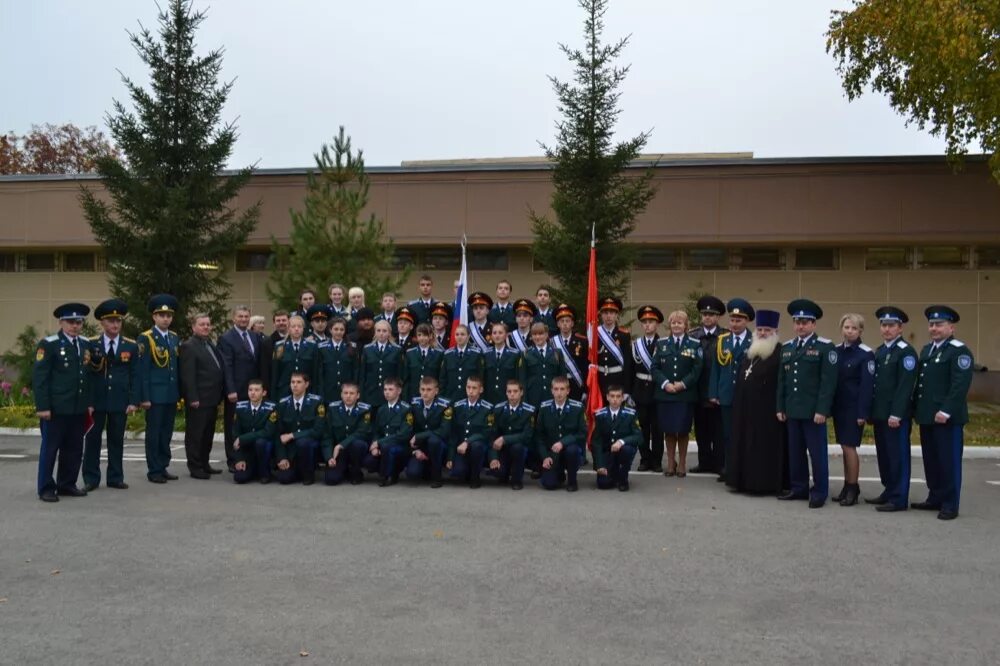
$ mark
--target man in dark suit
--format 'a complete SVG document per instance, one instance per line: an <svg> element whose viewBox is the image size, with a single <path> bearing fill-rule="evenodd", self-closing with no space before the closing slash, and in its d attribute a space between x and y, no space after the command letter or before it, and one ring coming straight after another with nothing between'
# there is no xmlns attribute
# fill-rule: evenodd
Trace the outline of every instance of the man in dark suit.
<svg viewBox="0 0 1000 666"><path fill-rule="evenodd" d="M249 330L250 310L247 306L240 305L233 310L233 326L220 337L218 344L218 351L222 357L226 398L224 405L224 435L227 466L232 473L235 464L234 433L232 426L235 415L236 402L248 400L247 388L250 380L259 377L261 352L264 346L264 335Z"/></svg>
<svg viewBox="0 0 1000 666"><path fill-rule="evenodd" d="M188 467L192 477L198 479L209 479L211 475L222 472L209 466L209 457L213 443L214 429L219 403L223 401L225 383L222 357L209 338L212 330L212 324L209 315L200 312L192 320L192 337L183 343L180 353L180 370L182 394L185 401L186 416L185 447Z"/></svg>

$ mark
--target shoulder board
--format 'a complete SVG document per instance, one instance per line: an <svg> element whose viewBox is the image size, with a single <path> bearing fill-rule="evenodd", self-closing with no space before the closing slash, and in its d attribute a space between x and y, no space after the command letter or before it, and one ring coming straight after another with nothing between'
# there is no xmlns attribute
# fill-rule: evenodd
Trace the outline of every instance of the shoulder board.
<svg viewBox="0 0 1000 666"><path fill-rule="evenodd" d="M627 335L631 335L629 329L619 326L617 329L619 332Z"/></svg>
<svg viewBox="0 0 1000 666"><path fill-rule="evenodd" d="M554 400L549 399L551 400L546 400L541 403L540 407L545 407L553 405Z"/></svg>
<svg viewBox="0 0 1000 666"><path fill-rule="evenodd" d="M594 414L595 416L608 414L610 411L608 407L602 407L601 409L597 410Z"/></svg>
<svg viewBox="0 0 1000 666"><path fill-rule="evenodd" d="M689 336L691 336L695 334L700 332L703 328L701 326L697 326L688 329L687 334Z"/></svg>
<svg viewBox="0 0 1000 666"><path fill-rule="evenodd" d="M867 345L863 343L861 343L860 345L859 343L859 348L867 352L873 352L872 348Z"/></svg>
<svg viewBox="0 0 1000 666"><path fill-rule="evenodd" d="M390 341L386 343L387 348L388 347L392 347L399 348L399 345L391 341Z"/></svg>
<svg viewBox="0 0 1000 666"><path fill-rule="evenodd" d="M415 396L411 398L410 403L416 405L423 402L423 399L419 396Z"/></svg>
<svg viewBox="0 0 1000 666"><path fill-rule="evenodd" d="M246 407L250 406L250 402L247 400L237 401L236 406L237 408Z"/></svg>
<svg viewBox="0 0 1000 666"><path fill-rule="evenodd" d="M496 404L494 407L499 409L508 406L508 401L503 401L501 402Z"/></svg>
<svg viewBox="0 0 1000 666"><path fill-rule="evenodd" d="M483 400L479 401L488 409L493 409L494 405L491 403L487 401Z"/></svg>
<svg viewBox="0 0 1000 666"><path fill-rule="evenodd" d="M782 344L784 345L782 346L794 346L795 342L795 339L791 339Z"/></svg>
<svg viewBox="0 0 1000 666"><path fill-rule="evenodd" d="M365 349L372 347L377 347L377 343L373 341L365 345Z"/></svg>
<svg viewBox="0 0 1000 666"><path fill-rule="evenodd" d="M633 415L637 413L634 409L626 407L622 407L621 411L625 414L629 415Z"/></svg>
<svg viewBox="0 0 1000 666"><path fill-rule="evenodd" d="M101 336L102 335L97 335L92 337L86 338L91 342L96 342L100 340Z"/></svg>
<svg viewBox="0 0 1000 666"><path fill-rule="evenodd" d="M896 344L897 347L902 349L907 347L908 346L906 342L902 340L898 340Z"/></svg>
<svg viewBox="0 0 1000 666"><path fill-rule="evenodd" d="M331 342L329 340L325 340L317 344L318 348L326 348L331 346Z"/></svg>
<svg viewBox="0 0 1000 666"><path fill-rule="evenodd" d="M140 335L151 335L153 329L151 328L142 332Z"/></svg>
<svg viewBox="0 0 1000 666"><path fill-rule="evenodd" d="M331 401L328 405L328 406L333 407L339 406L343 403L342 402L341 400L337 400L335 401Z"/></svg>
<svg viewBox="0 0 1000 666"><path fill-rule="evenodd" d="M582 402L576 400L570 399L566 402L571 405L573 406L580 407L582 408L583 406Z"/></svg>
<svg viewBox="0 0 1000 666"><path fill-rule="evenodd" d="M482 353L478 346L471 346L471 345L465 349L468 352L478 353Z"/></svg>
<svg viewBox="0 0 1000 666"><path fill-rule="evenodd" d="M408 305L414 305L420 303L420 299L415 299L408 302Z"/></svg>
<svg viewBox="0 0 1000 666"><path fill-rule="evenodd" d="M371 409L371 405L369 403L361 402L360 401L355 405L358 407L362 409L369 410Z"/></svg>
<svg viewBox="0 0 1000 666"><path fill-rule="evenodd" d="M580 339L587 340L586 336L580 333L576 332L574 332L573 337L577 339Z"/></svg>
<svg viewBox="0 0 1000 666"><path fill-rule="evenodd" d="M530 413L534 413L536 411L534 407L532 405L525 403L522 402L520 406Z"/></svg>
<svg viewBox="0 0 1000 666"><path fill-rule="evenodd" d="M133 343L137 342L134 339L127 337L123 335L122 338L125 342Z"/></svg>
<svg viewBox="0 0 1000 666"><path fill-rule="evenodd" d="M461 399L454 403L455 406L463 406L467 405L467 399Z"/></svg>
<svg viewBox="0 0 1000 666"><path fill-rule="evenodd" d="M728 336L732 335L731 331L725 330L727 331L722 332L718 335L718 339L722 339Z"/></svg>
<svg viewBox="0 0 1000 666"><path fill-rule="evenodd" d="M450 403L447 399L439 397L435 399L435 404L436 404L440 406L446 407L450 406Z"/></svg>
<svg viewBox="0 0 1000 666"><path fill-rule="evenodd" d="M316 345L316 342L311 338L307 338L303 340L301 344L308 345Z"/></svg>
<svg viewBox="0 0 1000 666"><path fill-rule="evenodd" d="M958 340L952 339L949 344L955 347L965 347L964 343Z"/></svg>
<svg viewBox="0 0 1000 666"><path fill-rule="evenodd" d="M271 401L266 401L262 402L262 408L266 408L273 409L277 406L276 405L275 403Z"/></svg>
<svg viewBox="0 0 1000 666"><path fill-rule="evenodd" d="M444 355L453 354L457 352L456 348L450 348L443 351Z"/></svg>
<svg viewBox="0 0 1000 666"><path fill-rule="evenodd" d="M319 395L310 393L306 395L306 398L315 400L321 402L322 402L322 397Z"/></svg>
<svg viewBox="0 0 1000 666"><path fill-rule="evenodd" d="M817 342L827 344L831 344L832 342L830 339L818 336L816 337Z"/></svg>
<svg viewBox="0 0 1000 666"><path fill-rule="evenodd" d="M291 401L292 397L291 395L283 397L280 401L280 403L287 403Z"/></svg>
<svg viewBox="0 0 1000 666"><path fill-rule="evenodd" d="M57 341L59 338L58 334L54 334L56 335L51 335L44 338L44 340L50 342Z"/></svg>

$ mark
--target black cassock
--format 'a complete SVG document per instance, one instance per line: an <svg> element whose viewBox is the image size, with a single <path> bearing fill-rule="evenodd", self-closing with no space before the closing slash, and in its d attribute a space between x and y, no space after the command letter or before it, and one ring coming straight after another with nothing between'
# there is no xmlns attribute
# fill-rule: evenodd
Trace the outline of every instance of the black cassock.
<svg viewBox="0 0 1000 666"><path fill-rule="evenodd" d="M779 493L788 486L785 426L776 419L776 393L780 356L780 345L766 360L743 358L736 379L732 417L732 438L731 457L726 460L726 484L739 491L753 493Z"/></svg>

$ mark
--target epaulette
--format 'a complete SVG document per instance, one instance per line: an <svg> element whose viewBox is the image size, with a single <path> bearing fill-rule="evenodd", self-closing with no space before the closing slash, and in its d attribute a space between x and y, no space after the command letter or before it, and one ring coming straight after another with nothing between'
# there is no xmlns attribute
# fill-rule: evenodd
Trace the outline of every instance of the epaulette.
<svg viewBox="0 0 1000 666"><path fill-rule="evenodd" d="M501 408L505 407L509 405L508 401L503 401L501 402L496 404L494 408Z"/></svg>
<svg viewBox="0 0 1000 666"><path fill-rule="evenodd" d="M902 340L898 340L896 344L896 346L902 349L907 347L908 346L906 342Z"/></svg>
<svg viewBox="0 0 1000 666"><path fill-rule="evenodd" d="M480 403L488 409L493 409L494 407L495 406L491 403L485 400L480 400Z"/></svg>
<svg viewBox="0 0 1000 666"><path fill-rule="evenodd" d="M59 339L58 334L53 334L55 335L51 335L44 338L45 341L50 342L56 341Z"/></svg>
<svg viewBox="0 0 1000 666"><path fill-rule="evenodd" d="M619 326L617 330L621 333L630 336L630 332L627 328Z"/></svg>
<svg viewBox="0 0 1000 666"><path fill-rule="evenodd" d="M467 405L468 403L467 399L461 399L454 403L455 407Z"/></svg>
<svg viewBox="0 0 1000 666"><path fill-rule="evenodd" d="M292 400L292 396L290 395L282 398L281 397L280 403L286 403Z"/></svg>
<svg viewBox="0 0 1000 666"><path fill-rule="evenodd" d="M632 408L626 407L623 406L621 410L624 413L628 415L635 415L636 411Z"/></svg>
<svg viewBox="0 0 1000 666"><path fill-rule="evenodd" d="M415 396L413 397L412 397L410 402L415 405L419 403L421 403L422 405L423 399L419 396Z"/></svg>
<svg viewBox="0 0 1000 666"><path fill-rule="evenodd" d="M299 343L301 344L305 344L316 345L316 342L310 338L305 338Z"/></svg>
<svg viewBox="0 0 1000 666"><path fill-rule="evenodd" d="M96 342L100 340L101 336L102 335L97 335L92 337L86 338L91 342Z"/></svg>
<svg viewBox="0 0 1000 666"><path fill-rule="evenodd" d="M452 347L454 348L449 348L445 350L444 349L444 354L455 353L457 353L457 348Z"/></svg>
<svg viewBox="0 0 1000 666"><path fill-rule="evenodd" d="M335 400L337 401L333 401L328 404L329 407L334 407L338 406L342 404L342 400Z"/></svg>
<svg viewBox="0 0 1000 666"><path fill-rule="evenodd" d="M136 341L123 335L121 337L125 342L136 343Z"/></svg>
<svg viewBox="0 0 1000 666"><path fill-rule="evenodd" d="M949 344L955 347L964 347L965 345L961 341L954 339L952 339Z"/></svg>
<svg viewBox="0 0 1000 666"><path fill-rule="evenodd" d="M582 402L576 400L570 399L566 401L571 405L582 408L583 406Z"/></svg>
<svg viewBox="0 0 1000 666"><path fill-rule="evenodd" d="M540 406L543 407L551 406L554 402L554 401L550 399L551 400L546 400L542 402Z"/></svg>
<svg viewBox="0 0 1000 666"><path fill-rule="evenodd" d="M587 340L586 336L578 332L574 332L573 337L585 340Z"/></svg>
<svg viewBox="0 0 1000 666"><path fill-rule="evenodd" d="M308 393L307 395L306 393L306 398L309 398L322 402L322 398L320 395Z"/></svg>
<svg viewBox="0 0 1000 666"><path fill-rule="evenodd" d="M482 353L478 346L473 345L469 345L466 349L467 352Z"/></svg>
<svg viewBox="0 0 1000 666"><path fill-rule="evenodd" d="M251 404L250 403L249 400L241 400L236 403L236 408L247 407Z"/></svg>
<svg viewBox="0 0 1000 666"><path fill-rule="evenodd" d="M833 343L830 339L818 336L817 336L816 340L821 343L828 344Z"/></svg>
<svg viewBox="0 0 1000 666"><path fill-rule="evenodd" d="M530 413L534 413L536 411L534 407L531 405L527 403L522 402L521 405L524 409Z"/></svg>
<svg viewBox="0 0 1000 666"><path fill-rule="evenodd" d="M795 339L791 339L782 344L784 345L782 346L794 346L795 344Z"/></svg>
<svg viewBox="0 0 1000 666"><path fill-rule="evenodd" d="M610 413L609 407L602 407L601 409L597 410L594 414L595 416L600 415L602 415Z"/></svg>
<svg viewBox="0 0 1000 666"><path fill-rule="evenodd" d="M275 409L276 405L274 402L270 401L263 401L261 405L261 408Z"/></svg>
<svg viewBox="0 0 1000 666"><path fill-rule="evenodd" d="M437 404L441 406L448 407L451 405L450 401L448 399L441 397L437 397L435 400L435 404Z"/></svg>
<svg viewBox="0 0 1000 666"><path fill-rule="evenodd" d="M319 348L330 347L332 343L328 340L324 340L316 345Z"/></svg>
<svg viewBox="0 0 1000 666"><path fill-rule="evenodd" d="M415 299L408 302L408 305L414 305L421 302L420 299Z"/></svg>
<svg viewBox="0 0 1000 666"><path fill-rule="evenodd" d="M859 343L859 348L867 352L873 352L872 348L867 345L863 343Z"/></svg>

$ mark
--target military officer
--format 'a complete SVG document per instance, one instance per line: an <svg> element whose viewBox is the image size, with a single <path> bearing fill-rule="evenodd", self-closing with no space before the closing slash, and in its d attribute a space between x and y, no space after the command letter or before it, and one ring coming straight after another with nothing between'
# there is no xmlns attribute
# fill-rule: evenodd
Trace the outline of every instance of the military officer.
<svg viewBox="0 0 1000 666"><path fill-rule="evenodd" d="M414 332L414 327L416 324L416 316L412 310L407 306L403 306L397 311L393 320L392 336L396 338L396 343L404 354L410 349L416 346L417 342Z"/></svg>
<svg viewBox="0 0 1000 666"><path fill-rule="evenodd" d="M622 387L610 384L607 394L608 405L595 412L592 448L597 475L596 480L597 488L602 490L617 487L620 492L629 491L628 475L642 435L641 427L635 410L623 406L624 394Z"/></svg>
<svg viewBox="0 0 1000 666"><path fill-rule="evenodd" d="M660 309L651 305L645 305L636 310L643 334L632 342L633 369L632 396L642 430L642 436L638 449L640 460L638 471L651 471L662 474L663 444L663 434L660 429L655 398L656 386L653 381L652 372L652 361L659 338L657 331L664 318Z"/></svg>
<svg viewBox="0 0 1000 666"><path fill-rule="evenodd" d="M703 354L701 344L687 335L688 317L684 311L677 310L670 313L667 318L670 336L659 340L652 360L651 371L656 390L654 396L660 428L666 439L667 461L666 476L685 478L687 469L686 458L690 430L693 418L693 407L698 399L698 382L703 366Z"/></svg>
<svg viewBox="0 0 1000 666"><path fill-rule="evenodd" d="M870 419L875 370L875 355L872 349L861 340L864 329L864 317L858 313L845 313L840 320L842 342L835 347L838 354L838 378L833 401L832 414L835 439L841 446L844 474L844 485L838 495L831 498L842 506L855 506L860 496L860 459L857 448L861 443L865 425Z"/></svg>
<svg viewBox="0 0 1000 666"><path fill-rule="evenodd" d="M494 439L493 435L494 417L492 404L482 399L483 385L481 377L473 375L466 380L466 398L455 402L451 433L451 442L447 465L451 476L467 482L470 488L476 489L481 487L481 474L484 464L487 450Z"/></svg>
<svg viewBox="0 0 1000 666"><path fill-rule="evenodd" d="M582 460L587 438L587 426L582 403L569 399L569 381L564 375L553 379L551 385L552 399L543 402L537 412L535 438L542 469L541 484L545 490L556 490L566 478L566 491L573 492L578 491L577 472Z"/></svg>
<svg viewBox="0 0 1000 666"><path fill-rule="evenodd" d="M534 445L535 408L523 401L524 389L520 381L516 379L508 379L506 386L506 400L495 405L494 410L494 439L487 453L490 471L498 476L501 483L509 483L513 490L523 490L523 476L529 451Z"/></svg>
<svg viewBox="0 0 1000 666"><path fill-rule="evenodd" d="M433 332L429 324L419 324L414 337L416 344L405 352L403 361L402 378L404 385L403 400L412 400L420 396L421 380L426 377L433 377L437 386L445 353L440 349L433 345Z"/></svg>
<svg viewBox="0 0 1000 666"><path fill-rule="evenodd" d="M912 398L917 376L918 357L916 350L903 339L903 327L908 321L908 314L895 306L883 306L874 313L880 322L880 331L883 343L876 351L874 385L870 416L873 426L880 479L884 489L876 498L866 498L866 503L876 505L876 510L882 512L906 511L909 503L910 465L910 434L912 418Z"/></svg>
<svg viewBox="0 0 1000 666"><path fill-rule="evenodd" d="M448 349L451 345L450 343L452 314L452 308L447 303L441 302L435 302L431 311L431 325L433 332L433 343L442 350Z"/></svg>
<svg viewBox="0 0 1000 666"><path fill-rule="evenodd" d="M510 303L510 299L512 288L510 281L503 279L497 283L496 292L496 301L491 305L488 316L488 321L492 323L500 322L506 325L508 332L513 331L516 325L514 306Z"/></svg>
<svg viewBox="0 0 1000 666"><path fill-rule="evenodd" d="M960 500L964 426L968 421L967 393L971 384L974 360L971 350L954 336L955 326L960 320L959 313L946 305L932 305L924 311L928 321L930 342L920 352L914 407L914 418L920 429L920 437L928 494L926 501L910 504L913 509L938 511L938 519L951 520L958 516Z"/></svg>
<svg viewBox="0 0 1000 666"><path fill-rule="evenodd" d="M180 397L178 359L180 338L169 329L178 305L176 298L168 294L160 294L152 297L147 304L155 325L138 336L141 387L140 394L141 406L146 412L145 450L147 465L147 477L150 482L161 484L179 478L167 470L172 456L170 446L178 401Z"/></svg>
<svg viewBox="0 0 1000 666"><path fill-rule="evenodd" d="M449 401L439 396L439 382L434 376L426 376L420 379L419 394L411 400L410 411L414 418L413 433L410 440L411 456L405 471L408 479L430 479L430 487L436 489L442 487L442 471L448 454L453 412Z"/></svg>
<svg viewBox="0 0 1000 666"><path fill-rule="evenodd" d="M272 456L277 426L277 417L276 406L274 402L264 400L266 393L261 380L252 378L247 385L248 400L237 402L232 426L234 437L234 453L235 459L233 479L236 484L244 484L256 478L263 484L271 483Z"/></svg>
<svg viewBox="0 0 1000 666"><path fill-rule="evenodd" d="M68 303L55 308L53 315L60 321L60 331L38 342L32 376L36 413L39 418L42 435L37 478L38 497L44 502L58 502L60 496L82 497L88 494L76 485L80 470L86 415L93 410L93 396L91 391L89 366L91 353L91 343L80 336L83 320L90 311L88 306L78 303ZM58 476L52 478L58 457Z"/></svg>
<svg viewBox="0 0 1000 666"><path fill-rule="evenodd" d="M414 314L417 324L430 322L432 317L432 311L438 302L432 297L433 281L430 276L425 274L420 277L418 283L418 287L419 295L417 299L412 300L407 304Z"/></svg>
<svg viewBox="0 0 1000 666"><path fill-rule="evenodd" d="M570 398L581 401L585 399L586 385L589 366L589 347L587 337L574 331L576 316L575 308L565 303L557 306L555 316L558 332L550 339L563 358L567 375L570 380Z"/></svg>
<svg viewBox="0 0 1000 666"><path fill-rule="evenodd" d="M470 321L468 325L471 343L482 352L488 351L490 345L487 339L489 334L488 326L490 322L489 317L490 310L493 306L493 299L482 291L475 291L468 298L468 304L470 311Z"/></svg>
<svg viewBox="0 0 1000 666"><path fill-rule="evenodd" d="M125 490L129 486L124 482L123 451L127 415L136 411L140 402L139 350L135 341L121 335L122 321L128 310L126 302L114 297L99 304L94 313L103 330L103 334L91 339L90 369L94 411L92 427L86 435L83 458L83 470L84 490L90 491L98 488L101 480L100 459L102 432L107 431L107 487Z"/></svg>
<svg viewBox="0 0 1000 666"><path fill-rule="evenodd" d="M555 335L558 329L557 328L551 301L551 291L549 287L545 285L541 285L536 291L536 296L535 300L536 312L534 316L534 322L544 323L548 327L550 336Z"/></svg>
<svg viewBox="0 0 1000 666"><path fill-rule="evenodd" d="M318 360L317 365L317 382L326 403L340 399L343 382L358 382L359 358L357 346L346 339L346 321L340 317L335 317L329 321L330 339L319 343L317 347Z"/></svg>
<svg viewBox="0 0 1000 666"><path fill-rule="evenodd" d="M827 499L829 482L826 420L832 414L832 405L836 387L838 354L830 340L815 335L816 321L824 315L821 307L809 299L797 299L788 304L787 310L793 319L796 336L782 345L777 388L777 419L787 425L790 491L778 497L784 500L809 499L809 508L821 508ZM812 464L813 486L809 487L809 460Z"/></svg>
<svg viewBox="0 0 1000 666"><path fill-rule="evenodd" d="M718 481L722 482L725 478L724 473L725 463L732 440L732 410L736 381L736 376L743 358L752 343L752 335L748 328L749 323L755 320L755 310L749 302L741 298L733 298L726 305L730 328L717 336L715 347L705 352L712 356L712 360L707 394L709 402L719 406L721 419L721 444L716 450L717 457L712 465L719 470Z"/></svg>
<svg viewBox="0 0 1000 666"><path fill-rule="evenodd" d="M315 480L315 471L318 452L324 433L326 411L320 395L308 393L309 382L305 372L293 371L289 380L290 394L279 401L276 408L277 414L277 430L278 434L275 446L275 457L277 461L277 479L283 486L298 480L305 485L312 485Z"/></svg>
<svg viewBox="0 0 1000 666"><path fill-rule="evenodd" d="M505 399L508 380L517 378L520 354L514 349L507 345L508 336L506 326L501 322L495 322L490 325L490 336L492 344L490 350L483 354L484 364L484 399L493 404L497 404Z"/></svg>
<svg viewBox="0 0 1000 666"><path fill-rule="evenodd" d="M355 468L351 467L351 460L362 460L370 444L372 424L370 406L366 403L360 401L360 391L358 385L352 381L342 383L340 400L330 402L327 407L326 422L321 448L322 458L328 464L323 478L326 485L338 485L348 476L352 485L358 485L363 477L363 470L360 464Z"/></svg>
<svg viewBox="0 0 1000 666"><path fill-rule="evenodd" d="M623 307L622 301L615 297L608 297L601 300L599 305L601 325L597 327L598 337L598 379L602 394L606 394L607 387L611 384L620 384L628 395L631 391L631 382L633 374L631 349L631 336L629 330L618 325L618 319Z"/></svg>
<svg viewBox="0 0 1000 666"><path fill-rule="evenodd" d="M701 318L700 325L689 330L688 336L701 342L703 361L701 374L698 380L698 401L694 407L694 417L695 435L698 448L698 465L690 470L695 473L721 473L719 465L724 458L722 431L722 419L720 405L711 401L708 394L709 383L715 358L714 352L719 336L728 330L718 325L719 318L726 310L725 304L715 296L707 295L698 300L697 305Z"/></svg>
<svg viewBox="0 0 1000 666"><path fill-rule="evenodd" d="M330 339L327 329L331 313L330 305L316 303L308 309L306 316L311 332L306 338L317 344Z"/></svg>
<svg viewBox="0 0 1000 666"><path fill-rule="evenodd" d="M290 394L290 383L291 375L296 372L303 373L311 384L315 383L314 391L322 392L322 381L319 371L319 350L315 342L305 337L305 321L301 316L294 315L289 318L288 334L284 340L275 345L272 358L271 391L278 401Z"/></svg>
<svg viewBox="0 0 1000 666"><path fill-rule="evenodd" d="M412 435L414 419L408 404L401 400L402 382L396 377L388 377L384 382L384 390L383 405L376 411L373 440L369 447L368 455L365 460L365 465L369 471L378 471L380 478L379 487L387 487L397 483L400 474L407 464L410 454L409 441Z"/></svg>
<svg viewBox="0 0 1000 666"><path fill-rule="evenodd" d="M509 333L507 345L518 353L522 353L532 344L530 331L537 308L529 299L518 299L514 304L515 327L512 329L508 329Z"/></svg>
<svg viewBox="0 0 1000 666"><path fill-rule="evenodd" d="M483 355L478 346L469 343L469 326L459 325L454 332L456 346L445 351L440 371L439 382L441 389L441 395L453 404L465 397L467 380L469 376L482 376L484 367Z"/></svg>
<svg viewBox="0 0 1000 666"><path fill-rule="evenodd" d="M386 402L384 387L386 378L401 378L403 357L401 350L396 344L392 343L390 338L391 332L389 324L383 320L374 325L374 340L364 347L361 355L360 378L362 400L371 405L376 412Z"/></svg>

